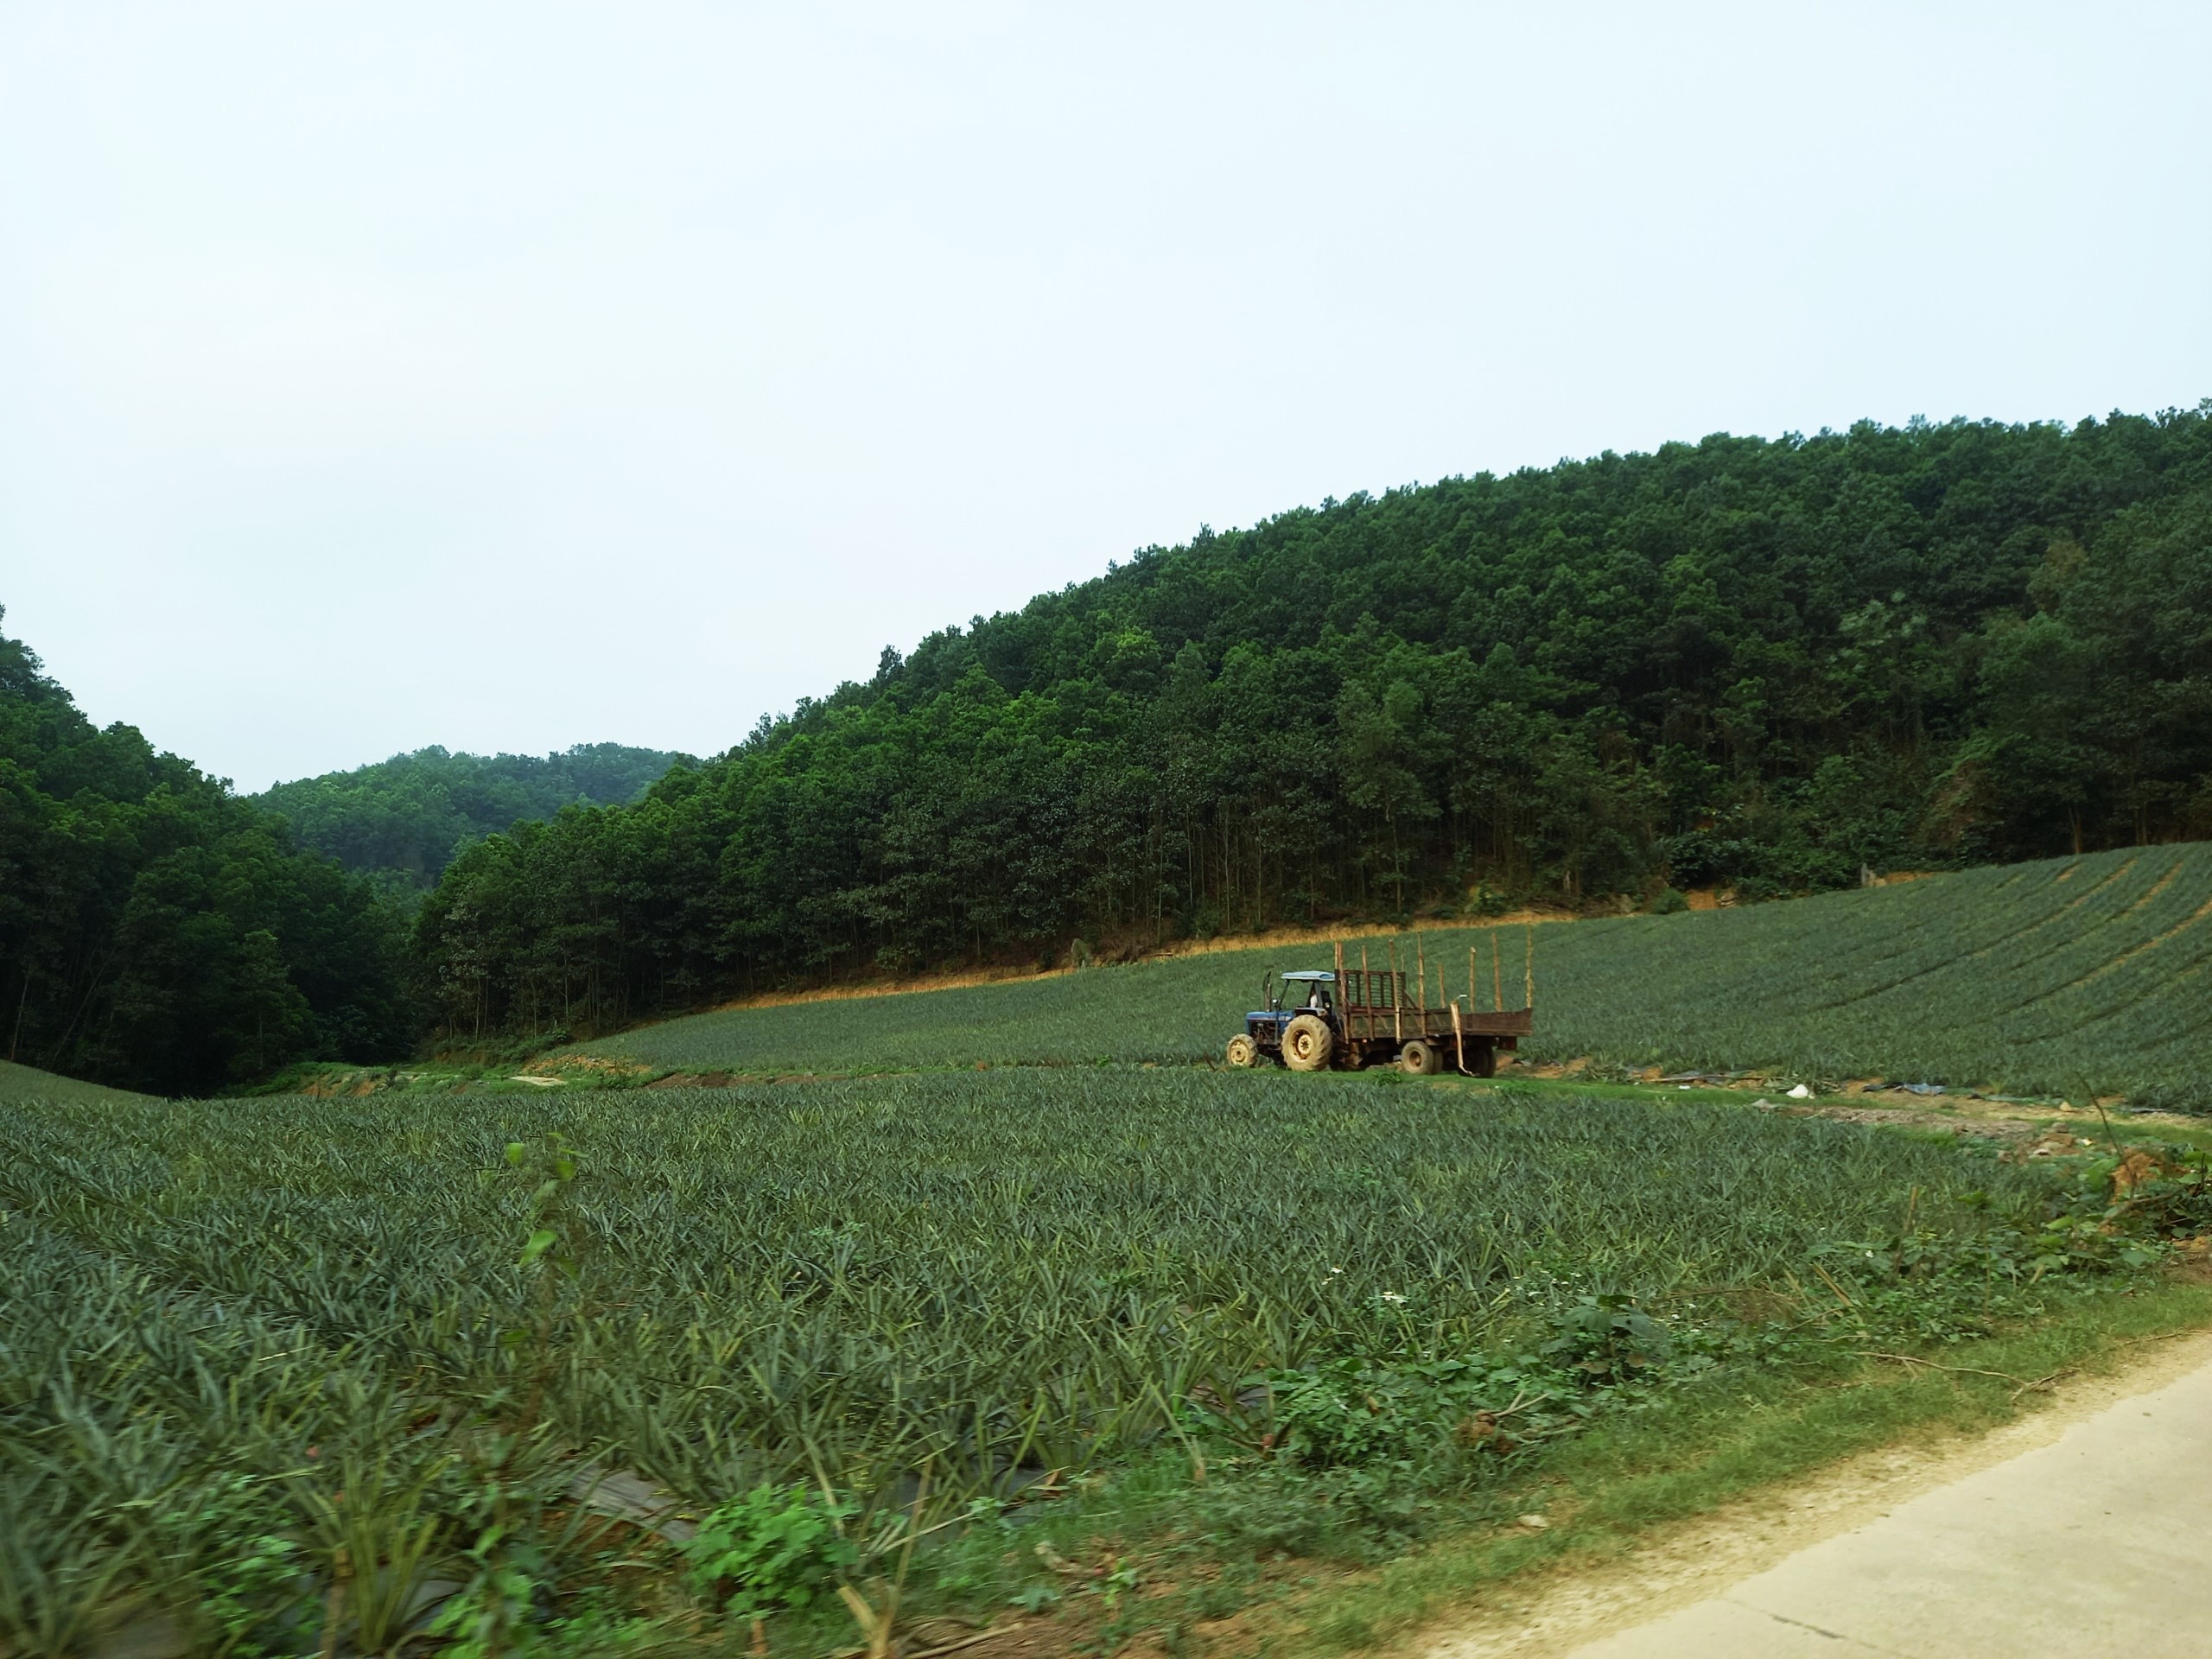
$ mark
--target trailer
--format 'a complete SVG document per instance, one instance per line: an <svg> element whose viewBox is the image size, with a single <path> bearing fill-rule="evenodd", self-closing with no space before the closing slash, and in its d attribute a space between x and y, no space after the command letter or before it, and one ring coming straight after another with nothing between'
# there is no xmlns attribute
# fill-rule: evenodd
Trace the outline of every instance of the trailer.
<svg viewBox="0 0 2212 1659"><path fill-rule="evenodd" d="M1440 964L1436 988L1444 1001L1432 1005L1425 948L1416 934L1413 974L1401 968L1396 941L1389 941L1386 965L1371 966L1363 943L1356 968L1348 964L1344 944L1336 943L1332 969L1268 972L1262 983L1265 1007L1247 1014L1244 1032L1229 1040L1226 1057L1231 1065L1249 1068L1268 1061L1298 1071L1352 1070L1393 1062L1412 1075L1435 1075L1449 1065L1468 1076L1494 1077L1500 1052L1511 1052L1533 1030L1533 931L1524 927L1520 1006L1508 1007L1500 930L1489 931L1489 996L1484 998L1482 940L1469 948L1465 994L1453 997Z"/></svg>

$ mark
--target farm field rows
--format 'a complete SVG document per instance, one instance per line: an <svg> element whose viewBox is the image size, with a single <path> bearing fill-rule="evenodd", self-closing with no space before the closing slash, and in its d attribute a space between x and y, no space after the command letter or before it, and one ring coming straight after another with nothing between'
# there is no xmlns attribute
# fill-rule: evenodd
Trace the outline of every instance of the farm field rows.
<svg viewBox="0 0 2212 1659"><path fill-rule="evenodd" d="M25 1065L0 1060L0 1102L22 1099L92 1103L148 1103L151 1097L64 1077Z"/></svg>
<svg viewBox="0 0 2212 1659"><path fill-rule="evenodd" d="M1974 870L1878 888L1720 911L1592 920L1533 929L1538 1020L1524 1059L1764 1071L1811 1079L1878 1076L2026 1094L2123 1093L2144 1105L2212 1109L2212 845L2195 842ZM706 1013L627 1033L570 1051L665 1070L739 1072L895 1070L972 1064L1193 1063L1217 1058L1268 968L1327 965L1326 946L1210 953L983 987ZM1507 1005L1518 1003L1523 945L1520 930L1424 931L1423 950L1455 995L1465 989L1469 945L1484 950L1477 976L1486 1001L1492 987L1490 950L1501 945Z"/></svg>
<svg viewBox="0 0 2212 1659"><path fill-rule="evenodd" d="M564 1492L580 1465L636 1471L702 1510L765 1482L818 1483L864 1501L906 1495L926 1468L936 1516L1057 1471L1091 1471L1192 1434L1257 1434L1287 1375L1323 1379L1332 1363L1462 1364L1542 1338L1572 1310L1646 1305L1688 1319L1742 1292L1789 1295L1818 1251L1913 1227L1929 1249L1970 1240L1994 1212L2042 1213L2052 1173L1955 1145L1710 1103L1484 1094L1458 1087L1117 1068L915 1076L725 1090L575 1090L551 1096L143 1103L15 1101L0 1106L0 1639L41 1654L26 1621L92 1618L71 1599L204 1600L253 1537L283 1556L263 1595L337 1580L363 1649L391 1638L404 1576L450 1578L494 1512ZM564 1157L576 1173L542 1205L532 1189ZM336 1562L389 1558L384 1579L348 1581ZM1503 1370L1493 1409L1532 1383ZM2018 1283L1998 1266L1979 1297Z"/></svg>

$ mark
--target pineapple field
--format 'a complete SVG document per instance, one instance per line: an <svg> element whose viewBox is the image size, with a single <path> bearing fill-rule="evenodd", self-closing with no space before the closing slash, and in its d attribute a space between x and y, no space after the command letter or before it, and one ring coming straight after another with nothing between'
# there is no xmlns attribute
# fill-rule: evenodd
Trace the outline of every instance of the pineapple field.
<svg viewBox="0 0 2212 1659"><path fill-rule="evenodd" d="M2212 846L2191 842L1970 871L1785 902L1668 916L1630 916L1534 928L1536 1034L1521 1053L1534 1064L1586 1058L1621 1066L1753 1070L1808 1080L1880 1077L2031 1095L2120 1094L2142 1105L2204 1110L2212 1098ZM969 1065L1192 1064L1217 1058L1269 967L1327 966L1328 949L1322 945L1223 951L980 987L704 1013L585 1045L573 1053L658 1070L741 1073L891 1071ZM1465 992L1471 946L1481 953L1475 976L1484 1001L1502 983L1510 1006L1522 992L1523 939L1520 930L1441 929L1420 935L1430 970L1454 995ZM1379 962L1384 939L1363 941Z"/></svg>
<svg viewBox="0 0 2212 1659"><path fill-rule="evenodd" d="M1209 1561L1194 1595L1288 1554L1379 1560L1440 1525L1524 1508L1554 1446L1673 1400L1755 1399L1869 1344L1961 1339L2048 1310L2158 1258L2154 1241L2098 1227L2102 1198L2050 1164L2006 1162L1976 1147L1698 1100L1603 1098L1124 1067L936 1074L712 1090L173 1103L85 1096L0 1101L0 1651L22 1656L102 1652L120 1625L152 1619L174 1654L388 1653L420 1638L527 1653L723 1652L760 1618L771 1652L815 1653L850 1640L813 1619L832 1580L868 1585L925 1537L910 1599L985 1618L1073 1592L1052 1563L1103 1533ZM768 1561L762 1539L815 1541Z"/></svg>

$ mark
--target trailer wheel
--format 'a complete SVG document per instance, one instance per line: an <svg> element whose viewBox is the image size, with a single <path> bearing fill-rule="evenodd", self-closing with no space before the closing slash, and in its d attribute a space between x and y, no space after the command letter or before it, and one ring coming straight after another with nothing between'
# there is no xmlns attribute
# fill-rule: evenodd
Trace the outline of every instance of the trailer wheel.
<svg viewBox="0 0 2212 1659"><path fill-rule="evenodd" d="M1437 1074L1441 1069L1441 1057L1434 1047L1423 1039L1416 1039L1407 1041L1401 1049L1399 1062L1404 1072L1417 1076L1430 1076Z"/></svg>
<svg viewBox="0 0 2212 1659"><path fill-rule="evenodd" d="M1259 1056L1257 1045L1249 1034L1240 1034L1230 1039L1226 1046L1226 1062L1232 1067L1249 1068L1256 1065Z"/></svg>
<svg viewBox="0 0 2212 1659"><path fill-rule="evenodd" d="M1300 1071L1318 1071L1328 1069L1334 1046L1334 1035L1327 1023L1314 1014L1303 1014L1293 1020L1284 1030L1281 1045L1283 1058L1290 1069Z"/></svg>
<svg viewBox="0 0 2212 1659"><path fill-rule="evenodd" d="M1469 1044L1466 1070L1476 1077L1487 1078L1495 1077L1497 1070L1497 1052L1494 1044L1487 1040Z"/></svg>

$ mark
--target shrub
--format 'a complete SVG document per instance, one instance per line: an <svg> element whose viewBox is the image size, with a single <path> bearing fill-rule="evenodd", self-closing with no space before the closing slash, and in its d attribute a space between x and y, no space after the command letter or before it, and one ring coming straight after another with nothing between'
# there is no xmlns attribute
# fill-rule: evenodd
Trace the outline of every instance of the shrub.
<svg viewBox="0 0 2212 1659"><path fill-rule="evenodd" d="M728 1613L750 1617L779 1608L804 1608L830 1589L855 1565L855 1553L841 1533L842 1522L855 1511L842 1504L827 1502L802 1485L762 1484L712 1510L683 1549L694 1586L711 1594Z"/></svg>

